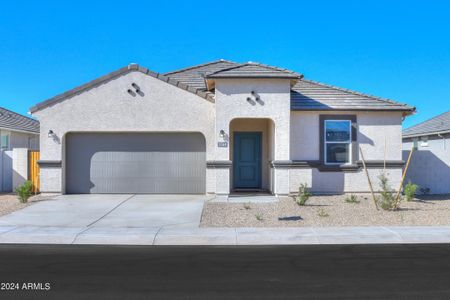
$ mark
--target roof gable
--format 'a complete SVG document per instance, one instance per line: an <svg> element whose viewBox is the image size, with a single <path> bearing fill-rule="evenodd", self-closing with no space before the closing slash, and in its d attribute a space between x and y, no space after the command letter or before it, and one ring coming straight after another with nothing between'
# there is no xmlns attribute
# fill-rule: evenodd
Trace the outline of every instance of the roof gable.
<svg viewBox="0 0 450 300"><path fill-rule="evenodd" d="M450 132L450 111L441 114L411 127L403 130L403 137L408 137L424 135L431 134L435 134L443 132Z"/></svg>
<svg viewBox="0 0 450 300"><path fill-rule="evenodd" d="M192 87L182 82L158 73L152 71L146 68L140 66L136 64L131 64L127 66L105 75L87 83L70 90L61 94L39 103L34 106L30 108L30 112L33 113L64 100L84 92L118 77L122 76L135 71L140 72L153 77L190 92L211 101L213 100L213 94L209 92L205 92L198 89Z"/></svg>
<svg viewBox="0 0 450 300"><path fill-rule="evenodd" d="M39 133L39 121L19 114L6 109L0 107L0 128L8 129L12 131L28 132L33 133Z"/></svg>

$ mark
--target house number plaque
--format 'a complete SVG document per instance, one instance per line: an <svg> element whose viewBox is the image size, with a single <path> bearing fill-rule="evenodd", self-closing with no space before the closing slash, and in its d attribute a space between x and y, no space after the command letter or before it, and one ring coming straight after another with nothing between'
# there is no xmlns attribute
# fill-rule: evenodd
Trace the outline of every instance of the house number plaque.
<svg viewBox="0 0 450 300"><path fill-rule="evenodd" d="M218 142L218 147L224 147L224 148L228 147L228 142Z"/></svg>

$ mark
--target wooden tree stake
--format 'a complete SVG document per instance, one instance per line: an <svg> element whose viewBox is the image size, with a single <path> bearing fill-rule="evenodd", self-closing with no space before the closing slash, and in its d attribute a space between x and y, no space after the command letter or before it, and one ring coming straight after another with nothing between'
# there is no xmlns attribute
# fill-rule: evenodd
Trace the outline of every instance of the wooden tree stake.
<svg viewBox="0 0 450 300"><path fill-rule="evenodd" d="M367 176L368 181L372 196L376 209L379 210L376 198L374 193L373 188L368 171L366 166L364 156L361 147L359 147L360 152L362 161L366 176Z"/></svg>
<svg viewBox="0 0 450 300"><path fill-rule="evenodd" d="M410 165L410 163L414 149L415 148L412 148L409 154L408 159L406 164L405 169L403 173L399 188L396 197L395 208L398 208L400 200L400 194L402 189L403 183L405 179L409 165Z"/></svg>

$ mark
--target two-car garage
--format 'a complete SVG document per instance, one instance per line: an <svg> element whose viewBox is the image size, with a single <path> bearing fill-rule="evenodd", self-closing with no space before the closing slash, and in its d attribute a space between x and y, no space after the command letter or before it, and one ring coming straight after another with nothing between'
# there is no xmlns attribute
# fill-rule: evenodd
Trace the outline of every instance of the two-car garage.
<svg viewBox="0 0 450 300"><path fill-rule="evenodd" d="M66 193L137 193L176 194L180 193L201 194L205 193L206 187L206 147L204 135L197 133L122 133L117 132L103 133L67 133L65 140L65 179Z"/></svg>

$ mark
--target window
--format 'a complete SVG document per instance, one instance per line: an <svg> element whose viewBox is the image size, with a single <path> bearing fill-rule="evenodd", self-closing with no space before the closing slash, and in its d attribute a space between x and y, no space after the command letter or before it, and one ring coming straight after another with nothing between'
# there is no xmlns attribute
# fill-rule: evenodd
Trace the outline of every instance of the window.
<svg viewBox="0 0 450 300"><path fill-rule="evenodd" d="M419 146L424 147L428 147L428 137L426 136L422 137L421 138L421 145Z"/></svg>
<svg viewBox="0 0 450 300"><path fill-rule="evenodd" d="M1 131L0 134L0 149L3 150L9 150L10 137L9 132Z"/></svg>
<svg viewBox="0 0 450 300"><path fill-rule="evenodd" d="M324 128L325 132L324 137L324 152L325 164L345 164L350 162L351 141L352 137L351 130L351 120L325 120L325 124Z"/></svg>

